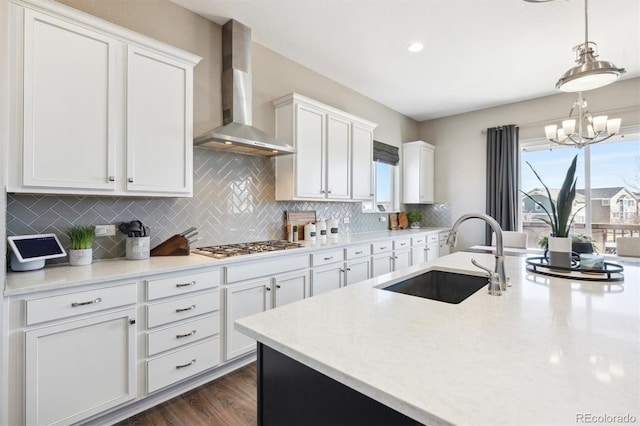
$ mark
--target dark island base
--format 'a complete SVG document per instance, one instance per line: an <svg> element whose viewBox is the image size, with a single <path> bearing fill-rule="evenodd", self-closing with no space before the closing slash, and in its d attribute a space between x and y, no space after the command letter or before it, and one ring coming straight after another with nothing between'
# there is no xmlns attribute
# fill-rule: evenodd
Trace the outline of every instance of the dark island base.
<svg viewBox="0 0 640 426"><path fill-rule="evenodd" d="M258 343L257 354L258 394L258 425L364 425L368 426L379 425L419 425L422 424L344 385L265 345Z"/></svg>

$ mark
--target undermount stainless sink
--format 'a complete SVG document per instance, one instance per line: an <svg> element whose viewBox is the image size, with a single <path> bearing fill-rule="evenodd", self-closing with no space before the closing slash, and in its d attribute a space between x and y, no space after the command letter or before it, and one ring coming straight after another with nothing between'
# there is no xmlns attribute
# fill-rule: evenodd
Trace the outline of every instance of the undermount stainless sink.
<svg viewBox="0 0 640 426"><path fill-rule="evenodd" d="M436 270L432 270L422 274L381 289L385 290L420 297L453 304L458 304L488 284L487 277L460 274Z"/></svg>

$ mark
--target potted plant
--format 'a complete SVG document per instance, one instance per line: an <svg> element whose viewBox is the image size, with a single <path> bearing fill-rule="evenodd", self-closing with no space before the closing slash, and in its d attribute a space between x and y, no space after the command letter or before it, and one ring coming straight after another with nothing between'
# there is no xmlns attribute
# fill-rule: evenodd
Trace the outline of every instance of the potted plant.
<svg viewBox="0 0 640 426"><path fill-rule="evenodd" d="M571 215L576 192L576 185L577 177L575 176L577 160L577 154L573 159L567 171L562 185L554 202L549 189L542 180L531 164L527 162L529 166L546 191L550 206L549 209L544 205L525 192L521 191L524 195L541 208L547 216L547 218L536 218L548 224L551 228L551 234L548 239L549 263L551 265L562 267L571 267L571 262L572 240L568 236L576 214L582 209L579 209Z"/></svg>
<svg viewBox="0 0 640 426"><path fill-rule="evenodd" d="M589 236L585 235L574 235L572 238L572 251L579 254L591 254L598 250L595 247L593 238Z"/></svg>
<svg viewBox="0 0 640 426"><path fill-rule="evenodd" d="M407 212L407 217L410 224L410 228L415 229L419 229L421 225L422 215L420 211L418 210L411 210Z"/></svg>
<svg viewBox="0 0 640 426"><path fill-rule="evenodd" d="M95 237L95 226L74 226L68 230L68 235L71 240L71 248L69 252L69 261L71 266L80 266L92 264L92 247Z"/></svg>

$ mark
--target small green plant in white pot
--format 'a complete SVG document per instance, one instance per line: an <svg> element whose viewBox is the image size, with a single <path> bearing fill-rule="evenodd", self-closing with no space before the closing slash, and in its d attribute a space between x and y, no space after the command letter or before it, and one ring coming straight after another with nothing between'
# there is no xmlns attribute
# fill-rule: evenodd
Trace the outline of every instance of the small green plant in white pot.
<svg viewBox="0 0 640 426"><path fill-rule="evenodd" d="M422 215L420 211L418 210L410 210L407 214L407 218L410 224L410 228L413 229L419 229L421 226Z"/></svg>
<svg viewBox="0 0 640 426"><path fill-rule="evenodd" d="M95 237L95 226L74 226L68 230L68 235L71 240L71 248L69 251L69 261L71 266L82 266L92 264L92 247Z"/></svg>

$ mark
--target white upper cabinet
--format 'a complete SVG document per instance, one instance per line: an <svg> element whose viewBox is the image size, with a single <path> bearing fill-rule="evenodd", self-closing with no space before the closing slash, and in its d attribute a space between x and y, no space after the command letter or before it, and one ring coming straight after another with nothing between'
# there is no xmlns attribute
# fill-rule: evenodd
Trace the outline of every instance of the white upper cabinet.
<svg viewBox="0 0 640 426"><path fill-rule="evenodd" d="M276 200L325 200L358 201L372 199L372 164L373 132L375 124L297 94L291 94L273 101L276 111L276 137L283 142L295 146L297 154L276 157Z"/></svg>
<svg viewBox="0 0 640 426"><path fill-rule="evenodd" d="M11 79L16 82L11 101L15 108L11 131L8 191L15 192L91 195L174 196L192 196L192 114L193 68L200 58L54 2L35 0L23 0L20 6L12 4L12 29L15 40Z"/></svg>
<svg viewBox="0 0 640 426"><path fill-rule="evenodd" d="M372 200L374 195L374 186L373 181L374 175L372 158L373 152L373 129L369 127L364 126L354 123L352 126L352 183L352 198L356 200Z"/></svg>
<svg viewBox="0 0 640 426"><path fill-rule="evenodd" d="M403 153L402 158L403 190L403 203L408 204L430 204L434 202L434 171L435 147L423 141L416 141L402 144Z"/></svg>
<svg viewBox="0 0 640 426"><path fill-rule="evenodd" d="M114 190L116 169L116 128L113 118L116 113L114 109L117 101L116 56L117 45L116 41L97 32L27 9L24 14L24 89L23 184L27 188L50 187L104 190Z"/></svg>
<svg viewBox="0 0 640 426"><path fill-rule="evenodd" d="M192 67L183 63L138 47L128 46L127 112L127 190L157 193L192 193Z"/></svg>

